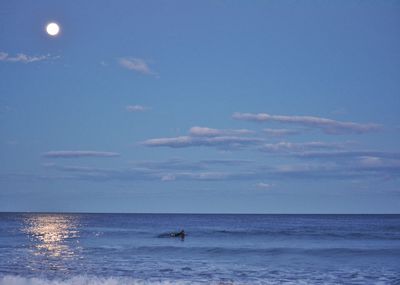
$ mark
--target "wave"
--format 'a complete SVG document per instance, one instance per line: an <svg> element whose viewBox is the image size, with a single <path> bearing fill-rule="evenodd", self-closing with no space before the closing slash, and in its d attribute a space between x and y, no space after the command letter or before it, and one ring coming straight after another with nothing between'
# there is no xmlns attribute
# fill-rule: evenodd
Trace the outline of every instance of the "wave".
<svg viewBox="0 0 400 285"><path fill-rule="evenodd" d="M322 283L327 285L334 284L344 284L348 283L355 284L399 284L399 279L395 272L386 272L386 275L377 277L372 279L366 272L359 272L360 274L352 272L343 272L323 273L317 277L311 272L298 276L295 272L277 271L273 271L265 277L253 278L247 281L241 280L224 279L216 280L203 279L197 280L182 280L176 279L152 280L138 279L130 277L99 277L82 275L61 279L50 279L42 277L26 277L14 275L10 275L0 276L0 285L173 285L202 285L206 284L215 285L233 285L238 284L245 285L249 284L254 285L273 285L318 284Z"/></svg>
<svg viewBox="0 0 400 285"><path fill-rule="evenodd" d="M218 256L238 256L242 255L246 256L250 255L268 257L266 256L289 255L320 256L321 257L348 256L389 256L400 257L400 248L352 248L342 247L306 248L278 247L265 248L220 247L170 246L139 246L141 247L121 248L103 248L91 248L91 250L98 251L96 250L122 251L133 255L150 254L156 253L175 256L177 254L189 255Z"/></svg>
<svg viewBox="0 0 400 285"><path fill-rule="evenodd" d="M261 256L272 255L305 255L326 257L339 256L400 256L400 249L376 249L354 248L313 248L309 249L293 248L265 248L261 249L245 248L227 248L218 247L214 248L207 249L208 253L219 255L224 254L235 255L246 254L263 255Z"/></svg>
<svg viewBox="0 0 400 285"><path fill-rule="evenodd" d="M49 279L33 277L31 278L17 276L11 275L0 277L0 285L168 285L175 284L179 285L200 284L204 284L204 282L198 282L179 280L144 280L131 278L119 277L112 277L104 278L85 276L76 276L69 279ZM212 284L221 284L219 283L211 283Z"/></svg>
<svg viewBox="0 0 400 285"><path fill-rule="evenodd" d="M397 227L392 227L386 231L381 232L377 231L342 231L315 229L232 229L195 229L186 231L186 235L194 237L225 237L223 238L236 237L240 238L243 237L249 238L253 237L290 238L305 238L328 239L342 239L357 240L361 239L368 240L400 240L400 233ZM170 238L173 231L156 232L147 230L127 229L100 229L96 230L90 229L81 231L81 236L84 237L100 236L109 238L118 237L133 237L138 236L160 238Z"/></svg>
<svg viewBox="0 0 400 285"><path fill-rule="evenodd" d="M301 230L303 231L289 229L285 230L267 230L263 229L251 230L205 230L194 232L190 232L191 235L196 236L235 236L240 237L244 236L248 237L255 236L278 237L306 237L323 238L346 239L362 239L385 240L400 240L400 236L399 232L387 233L365 232L336 232L316 230Z"/></svg>

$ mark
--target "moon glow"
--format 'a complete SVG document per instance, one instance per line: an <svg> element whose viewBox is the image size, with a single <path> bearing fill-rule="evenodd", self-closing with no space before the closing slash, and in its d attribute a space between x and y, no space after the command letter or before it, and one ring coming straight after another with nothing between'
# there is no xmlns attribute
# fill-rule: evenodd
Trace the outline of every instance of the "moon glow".
<svg viewBox="0 0 400 285"><path fill-rule="evenodd" d="M58 35L60 30L60 28L58 24L53 22L48 24L47 24L46 28L46 32L51 36L53 36L53 37Z"/></svg>

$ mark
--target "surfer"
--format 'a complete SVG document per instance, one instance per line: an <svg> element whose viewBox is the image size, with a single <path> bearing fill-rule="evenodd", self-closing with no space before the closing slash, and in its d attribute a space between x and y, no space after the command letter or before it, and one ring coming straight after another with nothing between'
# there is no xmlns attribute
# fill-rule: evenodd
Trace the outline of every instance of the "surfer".
<svg viewBox="0 0 400 285"><path fill-rule="evenodd" d="M171 237L179 237L183 240L185 238L186 234L184 231L184 230L179 231L181 232L177 232L171 233Z"/></svg>

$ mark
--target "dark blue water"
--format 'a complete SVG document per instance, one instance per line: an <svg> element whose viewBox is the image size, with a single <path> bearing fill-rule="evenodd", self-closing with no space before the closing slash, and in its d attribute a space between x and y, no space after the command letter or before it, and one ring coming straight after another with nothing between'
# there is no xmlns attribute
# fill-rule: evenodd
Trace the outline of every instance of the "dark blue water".
<svg viewBox="0 0 400 285"><path fill-rule="evenodd" d="M88 285L95 284L113 285L122 284L400 284L400 215L186 215L154 214L30 214L0 213L0 284L14 285L29 284L84 284ZM184 240L169 237L168 232L182 230L188 233Z"/></svg>

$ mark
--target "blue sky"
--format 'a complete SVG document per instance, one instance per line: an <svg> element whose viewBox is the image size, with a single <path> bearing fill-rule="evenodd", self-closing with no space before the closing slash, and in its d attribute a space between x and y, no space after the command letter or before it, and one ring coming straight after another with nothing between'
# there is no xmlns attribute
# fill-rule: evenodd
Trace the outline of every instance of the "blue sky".
<svg viewBox="0 0 400 285"><path fill-rule="evenodd" d="M400 52L400 3L394 1L95 1L20 1L2 1L0 7L0 211L29 211L259 213L398 213L400 208ZM52 20L60 25L61 33L54 38L46 34L44 26Z"/></svg>

